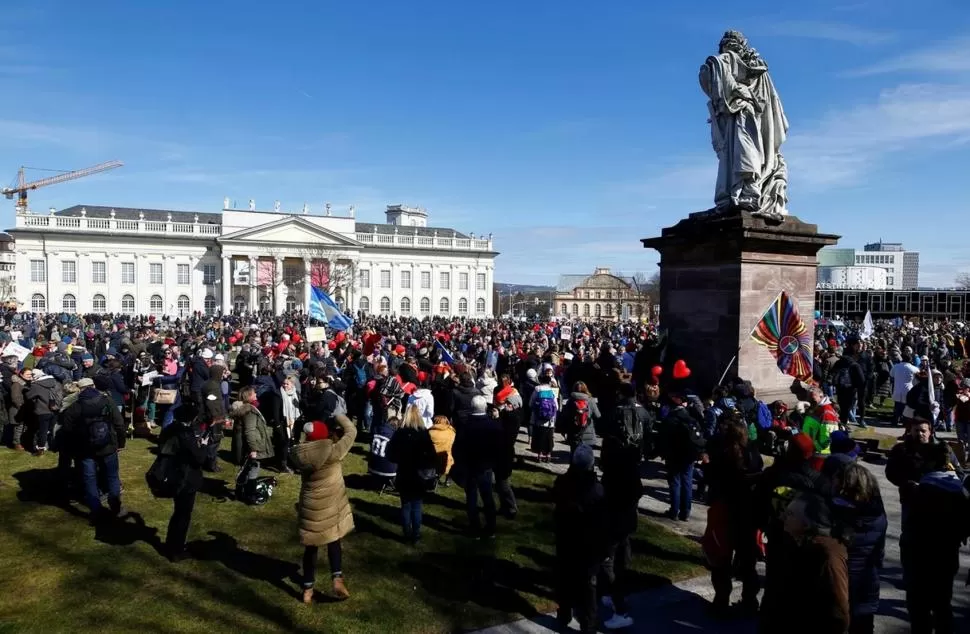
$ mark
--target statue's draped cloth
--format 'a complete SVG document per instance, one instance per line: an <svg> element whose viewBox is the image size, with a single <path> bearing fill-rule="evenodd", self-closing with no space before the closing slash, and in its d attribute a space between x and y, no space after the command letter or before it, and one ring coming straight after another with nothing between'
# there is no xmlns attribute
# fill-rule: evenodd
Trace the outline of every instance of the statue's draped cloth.
<svg viewBox="0 0 970 634"><path fill-rule="evenodd" d="M708 104L711 120L712 143L719 159L719 165L714 204L720 210L739 208L770 216L787 215L787 168L779 148L786 139L788 124L778 94L762 59L756 55L746 60L734 51L729 50L715 56L709 56L700 70L700 85L710 100Z"/></svg>

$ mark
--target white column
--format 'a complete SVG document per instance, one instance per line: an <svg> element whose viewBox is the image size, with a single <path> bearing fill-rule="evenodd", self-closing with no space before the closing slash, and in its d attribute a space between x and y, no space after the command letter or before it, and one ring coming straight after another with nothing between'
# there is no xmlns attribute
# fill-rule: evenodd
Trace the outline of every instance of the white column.
<svg viewBox="0 0 970 634"><path fill-rule="evenodd" d="M249 309L251 312L259 309L257 293L257 278L258 258L251 256L249 258L250 269L249 288Z"/></svg>
<svg viewBox="0 0 970 634"><path fill-rule="evenodd" d="M310 258L303 258L304 273L303 294L303 306L305 314L309 312L309 303L312 291L311 286L311 273L313 264L313 260Z"/></svg>
<svg viewBox="0 0 970 634"><path fill-rule="evenodd" d="M285 305L283 294L283 258L278 256L274 258L274 265L272 283L273 281L273 292L274 312L278 315L283 312Z"/></svg>
<svg viewBox="0 0 970 634"><path fill-rule="evenodd" d="M231 258L228 254L223 253L221 258L222 266L222 273L220 283L222 303L221 302L223 314L228 314L233 310L231 293L232 283Z"/></svg>

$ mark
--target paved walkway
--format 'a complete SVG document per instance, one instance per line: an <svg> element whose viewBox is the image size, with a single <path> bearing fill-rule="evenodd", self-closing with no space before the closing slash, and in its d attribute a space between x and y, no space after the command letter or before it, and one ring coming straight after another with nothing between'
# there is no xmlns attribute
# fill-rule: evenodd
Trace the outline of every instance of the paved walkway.
<svg viewBox="0 0 970 634"><path fill-rule="evenodd" d="M708 576L703 576L661 588L635 594L630 601L635 625L624 631L668 634L693 632L704 630L735 634L753 634L756 628L752 619L727 623L708 619L705 609L713 595ZM867 464L879 480L889 520L884 568L882 573L881 596L875 631L882 634L893 634L909 632L899 551L900 507L897 490L885 478L883 464ZM660 464L652 463L646 469L644 483L647 491L640 503L641 512L656 522L680 534L697 540L703 534L707 511L704 504L695 504L691 519L687 522L671 521L661 515L668 507L667 487ZM970 555L965 547L961 552L961 570L954 581L954 606L957 617L955 631L970 631L970 589L964 587ZM479 634L544 634L556 631L554 619L549 616L542 616L482 630ZM542 466L560 474L566 467L563 456L558 463ZM530 456L523 435L518 450L522 456ZM874 428L880 433L899 435L900 429ZM568 448L557 443L556 452L568 452Z"/></svg>

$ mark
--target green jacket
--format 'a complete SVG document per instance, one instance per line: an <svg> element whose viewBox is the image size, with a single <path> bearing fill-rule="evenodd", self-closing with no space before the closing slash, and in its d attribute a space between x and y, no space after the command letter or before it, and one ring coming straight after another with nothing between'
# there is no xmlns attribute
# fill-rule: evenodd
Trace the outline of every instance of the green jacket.
<svg viewBox="0 0 970 634"><path fill-rule="evenodd" d="M828 427L813 416L806 416L802 424L801 430L812 439L815 447L816 454L828 454L830 451L829 447L830 443L830 432Z"/></svg>
<svg viewBox="0 0 970 634"><path fill-rule="evenodd" d="M241 433L244 440L244 456L255 451L257 461L274 457L273 435L260 411L248 403L237 401L232 406L230 413L236 427L235 433Z"/></svg>

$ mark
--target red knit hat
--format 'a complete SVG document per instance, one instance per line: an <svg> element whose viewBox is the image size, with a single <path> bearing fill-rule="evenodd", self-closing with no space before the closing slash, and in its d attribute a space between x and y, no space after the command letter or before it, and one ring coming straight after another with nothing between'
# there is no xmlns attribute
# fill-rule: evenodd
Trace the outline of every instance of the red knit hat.
<svg viewBox="0 0 970 634"><path fill-rule="evenodd" d="M323 422L319 421L313 421L305 424L304 427L304 432L306 437L306 441L310 442L327 439L329 436L329 430Z"/></svg>

